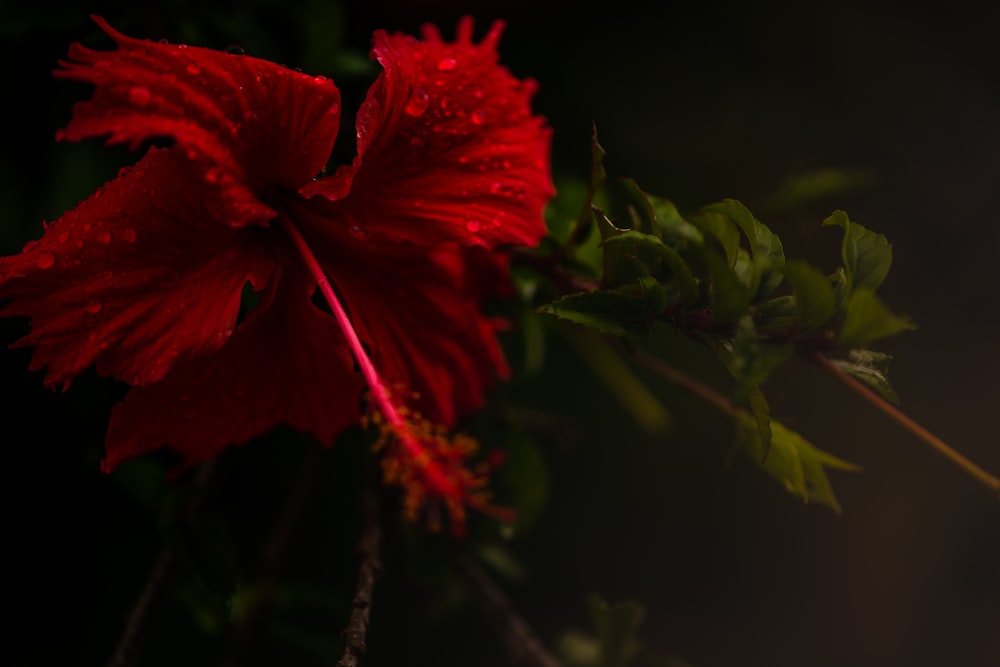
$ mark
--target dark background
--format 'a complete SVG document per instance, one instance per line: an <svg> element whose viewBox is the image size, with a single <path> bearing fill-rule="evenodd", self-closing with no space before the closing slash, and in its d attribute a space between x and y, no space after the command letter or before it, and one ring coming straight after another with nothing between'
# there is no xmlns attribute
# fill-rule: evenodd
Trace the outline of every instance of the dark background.
<svg viewBox="0 0 1000 667"><path fill-rule="evenodd" d="M995 36L997 12L955 2L925 10L900 3L664 3L655 12L621 1L588 9L577 3L532 2L200 3L160 0L140 9L131 3L1 3L5 135L0 170L0 248L8 254L135 156L92 142L56 145L52 137L86 89L51 79L51 70L73 40L106 47L85 12L101 13L126 34L220 48L237 43L253 54L322 74L324 50L339 47L364 55L374 28L415 32L424 21L436 22L449 37L459 15L473 13L480 35L494 17L507 20L500 58L516 75L539 80L536 108L553 125L556 174L585 174L592 123L596 123L611 174L634 177L645 190L674 200L683 211L726 197L740 199L783 238L786 253L833 268L840 236L818 224L837 207L894 242L895 263L881 294L894 309L913 318L920 328L875 346L895 356L890 376L908 414L995 474L1000 473L996 425L1000 262L1000 64ZM575 436L537 442L548 469L550 498L535 526L508 545L525 570L504 588L547 643L572 626L587 629L586 594L640 601L646 609L643 642L703 667L1000 665L1000 504L986 490L828 377L803 365L784 370L767 385L773 414L826 450L865 466L863 474L831 473L844 514L801 503L747 465L726 466L730 431L713 412L652 377L642 376L673 410L673 431L655 439L640 432L608 390L553 336L545 371L504 389L506 400L567 419ZM68 657L83 665L106 663L159 547L155 514L96 468L109 411L122 388L87 374L66 394L43 390L40 374L27 372L28 350L4 352L0 442L9 456L10 495L4 517L16 636L34 665ZM430 613L421 602L432 590L433 554L448 562L447 544L388 537L385 547L386 573L375 593L370 662L504 665L501 646L476 614ZM319 582L333 596L348 596L353 583L358 457L342 442L323 462L320 490L300 523L285 572L294 580ZM308 446L276 436L228 454L215 505L251 550L253 531L269 524ZM164 612L146 656L150 664L215 664L211 634ZM790 179L821 169L842 169L849 187L791 209L776 196ZM724 381L702 350L669 335L666 354L678 365ZM257 656L277 664L319 664L273 629ZM355 108L370 78L338 79ZM0 321L6 344L23 334L26 322ZM301 622L337 635L343 616Z"/></svg>

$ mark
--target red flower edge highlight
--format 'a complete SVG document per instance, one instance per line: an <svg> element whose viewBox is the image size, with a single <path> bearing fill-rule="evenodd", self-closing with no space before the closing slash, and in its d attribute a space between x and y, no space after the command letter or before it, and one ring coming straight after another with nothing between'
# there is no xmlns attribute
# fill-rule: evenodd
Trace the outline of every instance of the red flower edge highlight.
<svg viewBox="0 0 1000 667"><path fill-rule="evenodd" d="M250 57L126 37L94 17L118 48L99 52L75 44L55 75L94 84L94 97L75 106L73 120L57 137L74 141L98 135L137 148L150 139L168 139L171 147L151 150L138 162L53 223L18 255L0 258L0 314L31 317L32 332L16 344L36 347L31 368L47 368L46 385L65 387L87 365L134 386L112 414L104 469L153 449L171 447L192 464L285 423L330 444L339 431L362 418L358 402L366 384L383 419L412 459L411 492L445 499L449 509L467 502L485 507L475 484L452 484L460 457L421 457L428 440L398 415L413 414L448 427L480 405L489 386L507 373L493 324L481 306L506 280L505 245L537 243L545 232L541 211L553 191L549 174L550 130L528 108L535 84L519 81L497 63L498 22L479 45L472 42L472 19L462 19L455 43L445 42L435 28L425 28L422 40L378 32L371 52L384 68L358 113L358 157L328 177L312 180L328 158L339 124L340 96L333 82ZM310 301L321 277L337 288L323 297L343 300L345 318L337 322ZM376 387L403 386L420 396L411 409L379 395ZM255 309L241 302L246 285L259 295ZM354 364L374 370L359 377ZM302 265L311 255L316 267Z"/></svg>

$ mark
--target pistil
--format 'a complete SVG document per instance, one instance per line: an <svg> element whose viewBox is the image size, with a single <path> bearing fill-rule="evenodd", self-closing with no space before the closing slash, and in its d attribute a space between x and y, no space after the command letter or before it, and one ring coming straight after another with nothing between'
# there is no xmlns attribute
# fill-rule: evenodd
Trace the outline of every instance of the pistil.
<svg viewBox="0 0 1000 667"><path fill-rule="evenodd" d="M426 421L397 404L392 392L375 367L338 296L307 242L293 222L286 216L281 216L281 223L312 276L345 337L369 390L371 402L379 414L378 420L404 451L407 462L422 478L422 490L407 489L412 501L423 495L436 496L443 501L453 520L453 530L461 532L464 515L463 504L467 504L508 520L511 515L486 503L482 488L484 475L475 475L461 467L451 470L456 461L448 460L446 465L434 455L444 455L442 444L448 441L439 434L431 431ZM407 477L396 472L389 476L398 479ZM437 446L428 447L425 441Z"/></svg>

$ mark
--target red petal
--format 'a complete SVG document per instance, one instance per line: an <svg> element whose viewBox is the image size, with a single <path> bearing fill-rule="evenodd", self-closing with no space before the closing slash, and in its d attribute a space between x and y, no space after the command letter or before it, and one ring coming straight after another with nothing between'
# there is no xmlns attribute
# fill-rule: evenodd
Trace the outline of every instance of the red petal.
<svg viewBox="0 0 1000 667"><path fill-rule="evenodd" d="M180 366L160 382L131 390L124 402L114 408L107 438L104 468L109 471L125 460L166 445L181 453L190 464L215 456L228 445L244 443L282 424L314 435L327 446L342 429L360 420L359 404L364 382L355 370L345 342L332 317L317 310L308 300L314 284L302 273L284 276L278 293L269 297L241 324L226 345L211 356Z"/></svg>
<svg viewBox="0 0 1000 667"><path fill-rule="evenodd" d="M31 369L48 367L47 386L65 385L88 365L96 362L98 371L136 385L159 380L174 364L215 350L226 341L236 323L243 286L248 280L261 289L274 265L261 241L270 230L237 230L213 222L198 195L198 182L192 183L187 160L175 150L152 150L138 163L49 226L40 241L29 242L21 254L0 259L0 299L11 299L0 314L32 317L32 331L15 345L36 347Z"/></svg>
<svg viewBox="0 0 1000 667"><path fill-rule="evenodd" d="M485 294L475 289L483 283L476 275L484 268L467 262L466 249L454 244L441 245L430 252L407 244L360 244L346 241L341 245L351 253L323 265L343 296L361 338L369 344L374 363L390 386L399 385L406 391L420 394L416 406L432 421L452 426L458 418L481 407L486 389L509 373L496 336L496 325L481 312Z"/></svg>
<svg viewBox="0 0 1000 667"><path fill-rule="evenodd" d="M330 214L361 231L426 245L446 241L495 247L500 244L536 244L545 233L542 209L553 193L549 161L550 133L542 118L531 115L529 103L536 87L532 81L519 81L498 64L496 47L503 24L496 22L482 43L472 43L472 21L468 17L459 23L456 43L445 43L434 28L426 28L423 42L405 35L375 34L373 54L385 70L372 87L357 116L359 154L352 166L340 169L334 176L309 184L301 193L339 201Z"/></svg>
<svg viewBox="0 0 1000 667"><path fill-rule="evenodd" d="M217 211L217 217L234 225L271 220L275 213L252 194L266 188L299 189L327 164L339 124L341 94L328 78L310 76L264 60L201 48L152 42L127 37L111 28L101 17L93 19L119 46L113 51L96 51L75 43L55 76L88 82L97 86L91 101L76 104L72 121L58 136L72 141L108 134L108 143L127 142L134 148L152 137L171 137L197 165L204 178L222 191L221 201L229 203L227 211Z"/></svg>

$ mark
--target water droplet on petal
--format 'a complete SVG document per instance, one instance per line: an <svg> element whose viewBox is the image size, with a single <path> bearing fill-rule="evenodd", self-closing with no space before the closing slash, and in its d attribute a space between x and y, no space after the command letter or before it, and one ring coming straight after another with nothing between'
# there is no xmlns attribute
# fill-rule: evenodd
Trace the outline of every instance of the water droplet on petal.
<svg viewBox="0 0 1000 667"><path fill-rule="evenodd" d="M466 227L469 232L475 233L479 231L481 227L480 223L475 220L468 220L466 223Z"/></svg>
<svg viewBox="0 0 1000 667"><path fill-rule="evenodd" d="M89 232L93 226L89 223L85 223L83 226L83 231L85 232Z"/></svg>
<svg viewBox="0 0 1000 667"><path fill-rule="evenodd" d="M123 233L123 238L125 242L130 243L134 243L137 237L135 230L131 229L126 229Z"/></svg>
<svg viewBox="0 0 1000 667"><path fill-rule="evenodd" d="M36 259L36 264L38 268L43 269L51 268L55 263L55 257L52 253L46 252L40 252Z"/></svg>
<svg viewBox="0 0 1000 667"><path fill-rule="evenodd" d="M201 74L202 70L198 65L192 63L187 65L186 69L187 73L193 76L197 76L197 75Z"/></svg>
<svg viewBox="0 0 1000 667"><path fill-rule="evenodd" d="M244 48L238 45L230 45L225 48L225 53L232 55L236 55L241 56L246 54Z"/></svg>
<svg viewBox="0 0 1000 667"><path fill-rule="evenodd" d="M451 71L455 70L458 66L458 62L455 58L447 57L441 59L437 64L437 69L440 71Z"/></svg>
<svg viewBox="0 0 1000 667"><path fill-rule="evenodd" d="M58 238L59 243L65 243L70 240L72 234L68 231L63 231Z"/></svg>
<svg viewBox="0 0 1000 667"><path fill-rule="evenodd" d="M106 245L110 243L112 238L110 233L106 231L103 231L97 234L97 240L101 243Z"/></svg>
<svg viewBox="0 0 1000 667"><path fill-rule="evenodd" d="M418 87L412 93L404 108L404 112L408 115L415 117L421 116L426 110L429 104L429 97L427 93Z"/></svg>
<svg viewBox="0 0 1000 667"><path fill-rule="evenodd" d="M135 86L129 89L128 98L130 103L139 107L144 107L148 105L152 99L152 95L149 89L143 86Z"/></svg>
<svg viewBox="0 0 1000 667"><path fill-rule="evenodd" d="M357 225L352 225L349 230L352 235L356 238L361 239L366 239L370 233L367 230Z"/></svg>
<svg viewBox="0 0 1000 667"><path fill-rule="evenodd" d="M313 78L314 83L320 85L324 85L330 82L328 78L322 75L318 75Z"/></svg>
<svg viewBox="0 0 1000 667"><path fill-rule="evenodd" d="M337 102L333 102L328 109L328 113L332 114L336 113L340 111L340 106Z"/></svg>
<svg viewBox="0 0 1000 667"><path fill-rule="evenodd" d="M100 301L94 301L86 306L86 311L90 313L95 314L99 313L102 309L103 305Z"/></svg>
<svg viewBox="0 0 1000 667"><path fill-rule="evenodd" d="M220 182L221 178L221 173L219 169L215 167L211 168L205 173L204 178L205 181L211 184L216 184Z"/></svg>

